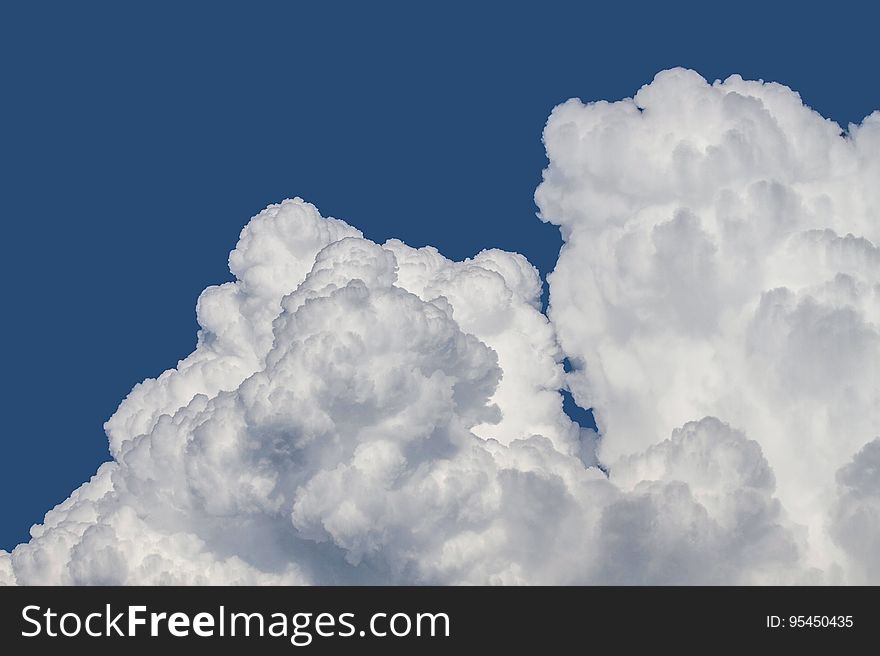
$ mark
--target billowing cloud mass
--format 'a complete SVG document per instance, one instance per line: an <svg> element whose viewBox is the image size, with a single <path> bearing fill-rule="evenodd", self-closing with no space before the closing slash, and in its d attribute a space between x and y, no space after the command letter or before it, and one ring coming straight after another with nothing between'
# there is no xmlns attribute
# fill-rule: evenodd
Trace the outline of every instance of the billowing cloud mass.
<svg viewBox="0 0 880 656"><path fill-rule="evenodd" d="M544 134L550 163L536 197L543 219L559 224L566 242L551 278L550 320L541 311L539 273L520 255L489 249L464 262L452 262L432 248L414 249L394 239L380 245L298 198L271 206L249 221L228 261L236 281L205 290L198 300L199 344L176 368L136 386L105 426L114 458L32 529L32 540L0 555L0 584L392 583L791 583L880 581L880 512L877 367L880 344L880 252L878 244L880 113L843 133L781 86L732 79L711 86L691 71L665 71L632 99L613 104L570 101L554 110ZM563 412L560 389L568 386L583 407L594 407L601 435L577 425ZM576 365L572 373L562 371L565 356Z"/></svg>
<svg viewBox="0 0 880 656"><path fill-rule="evenodd" d="M806 529L809 563L848 582L878 581L877 554L877 519L854 532L856 497L866 521L877 495L854 472L869 468L873 451L861 451L880 431L880 111L845 131L804 105L797 94L784 86L742 80L738 75L712 85L690 70L663 71L631 99L613 103L568 101L554 110L543 133L550 163L535 197L543 219L560 225L566 242L550 281L550 312L563 350L577 366L568 381L579 404L594 407L603 439L598 453L615 478L632 456L663 442L682 423L702 416L715 416L757 441L775 476L778 496L792 520Z"/></svg>
<svg viewBox="0 0 880 656"><path fill-rule="evenodd" d="M538 273L522 256L490 250L462 263L449 262L432 248L414 250L395 240L379 247L342 222L321 217L314 207L298 199L268 208L249 223L229 261L237 281L203 291L196 310L201 329L196 350L173 370L137 386L106 425L114 461L48 515L30 542L2 558L3 576L21 583L335 583L339 582L537 580L543 550L507 540L518 532L534 542L533 527L520 527L519 506L531 489L565 521L564 508L553 508L568 495L564 474L580 485L610 486L594 464L595 432L582 430L563 413L559 392L563 374L553 328L540 310ZM534 566L504 552L511 548L536 561Z"/></svg>

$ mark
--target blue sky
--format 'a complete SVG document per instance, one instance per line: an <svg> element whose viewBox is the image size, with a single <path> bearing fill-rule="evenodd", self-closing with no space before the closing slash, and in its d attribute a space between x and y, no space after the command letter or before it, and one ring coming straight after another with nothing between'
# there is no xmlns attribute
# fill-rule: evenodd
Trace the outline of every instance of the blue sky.
<svg viewBox="0 0 880 656"><path fill-rule="evenodd" d="M45 3L0 12L0 54L3 62L2 145L5 293L2 457L0 461L0 549L27 539L27 528L89 476L108 455L102 425L134 383L174 365L195 346L195 299L205 286L230 279L225 260L246 220L267 204L298 195L381 241L393 235L415 246L431 244L457 260L490 246L522 252L545 273L552 268L560 243L557 230L536 220L532 196L546 160L539 135L552 106L570 97L611 100L631 95L660 69L682 64L711 79L737 72L746 77L780 81L798 90L810 106L842 123L860 119L880 104L876 72L876 16L838 3L834 14L793 4L737 3L717 12L704 3L599 8L564 3L471 5L447 3L426 10L415 3L290 5L149 4L136 9L103 2L80 6Z"/></svg>

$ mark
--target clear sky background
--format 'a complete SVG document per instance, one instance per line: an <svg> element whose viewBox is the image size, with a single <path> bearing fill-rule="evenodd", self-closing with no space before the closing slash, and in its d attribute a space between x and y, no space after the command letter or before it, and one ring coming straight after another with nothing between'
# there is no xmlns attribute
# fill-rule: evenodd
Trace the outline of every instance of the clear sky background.
<svg viewBox="0 0 880 656"><path fill-rule="evenodd" d="M615 99L630 96L660 69L678 65L694 68L711 80L737 72L746 77L780 81L798 90L810 106L845 125L880 107L876 36L878 12L866 3L809 8L803 3L732 3L719 10L710 3L619 3L612 9L569 3L438 3L431 9L416 3L240 3L143 3L93 3L36 3L0 10L3 303L2 449L0 455L0 549L27 539L28 528L92 474L108 455L102 425L134 384L173 366L195 346L195 300L205 286L229 280L226 258L246 220L269 203L299 195L326 214L344 218L377 242L395 236L416 247L430 243L457 260L491 246L522 252L545 273L552 268L561 242L556 229L538 222L532 197L545 161L540 133L552 106L568 98Z"/></svg>

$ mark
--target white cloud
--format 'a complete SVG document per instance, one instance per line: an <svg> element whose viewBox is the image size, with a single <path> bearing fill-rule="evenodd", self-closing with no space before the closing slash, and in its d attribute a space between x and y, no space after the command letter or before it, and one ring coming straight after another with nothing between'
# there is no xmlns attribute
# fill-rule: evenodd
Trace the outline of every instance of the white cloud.
<svg viewBox="0 0 880 656"><path fill-rule="evenodd" d="M200 296L197 306L197 316L200 327L197 350L157 379L147 379L134 388L105 426L110 442L111 452L115 457L124 443L153 429L162 414L172 414L187 404L199 393L213 398L218 392L235 389L246 378L261 368L272 343L272 322L281 311L280 300L296 289L310 270L318 252L327 245L345 237L363 236L359 231L339 220L321 217L315 206L296 200L270 206L252 219L242 231L239 242L229 257L230 270L236 278L235 282L207 288Z"/></svg>
<svg viewBox="0 0 880 656"><path fill-rule="evenodd" d="M491 249L461 263L393 240L379 246L299 199L272 206L250 221L229 261L237 281L203 291L198 303L199 345L178 367L135 387L106 425L114 459L33 528L31 541L0 555L0 583L790 583L876 580L877 503L874 447L865 447L877 425L878 273L876 180L880 117L869 118L846 138L783 87L732 80L711 86L689 71L664 72L632 101L586 105L573 100L555 110L544 133L551 164L536 195L544 218L561 224L566 243L551 281L551 324L540 311L540 277L522 256ZM583 406L594 406L604 433L598 453L611 475L597 468L596 435L568 420L558 389L568 383ZM561 370L566 355L582 368L569 376Z"/></svg>
<svg viewBox="0 0 880 656"><path fill-rule="evenodd" d="M296 199L270 208L251 220L229 262L238 282L206 290L199 300L200 339L196 351L175 369L136 387L107 425L115 459L34 528L32 540L1 559L3 576L22 583L311 582L411 580L478 580L477 576L511 577L512 560L500 558L473 573L462 569L469 558L443 552L451 542L494 531L501 540L506 529L493 514L504 495L497 480L503 470L490 449L503 452L540 431L539 446L607 486L601 473L583 467L580 429L563 414L558 389L562 379L561 358L550 323L539 311L540 282L536 271L521 256L489 250L464 263L452 263L431 249L413 250L396 241L380 248L343 223L321 217L313 207ZM421 562L422 549L439 562ZM504 381L499 363L511 372Z"/></svg>
<svg viewBox="0 0 880 656"><path fill-rule="evenodd" d="M550 281L550 313L565 353L582 366L568 378L579 404L594 407L603 437L600 455L614 473L617 462L667 438L676 425L707 415L717 416L756 439L776 474L780 498L795 520L809 528L810 559L830 572L842 558L826 531L829 506L835 497L834 472L880 430L880 183L880 112L842 134L838 126L806 107L796 93L780 85L745 81L737 76L710 85L694 72L678 69L661 73L632 99L610 104L569 101L554 110L543 134L550 162L536 196L543 219L560 225L566 242Z"/></svg>

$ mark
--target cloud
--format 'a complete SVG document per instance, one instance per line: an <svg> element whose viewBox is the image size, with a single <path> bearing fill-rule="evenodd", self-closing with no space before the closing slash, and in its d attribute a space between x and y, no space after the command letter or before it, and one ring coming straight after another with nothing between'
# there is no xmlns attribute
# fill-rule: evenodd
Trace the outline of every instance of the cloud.
<svg viewBox="0 0 880 656"><path fill-rule="evenodd" d="M381 248L342 222L322 218L313 206L295 199L267 209L249 223L229 261L237 282L207 289L198 302L199 340L196 351L171 371L138 385L106 424L114 459L32 530L33 540L0 558L2 577L22 583L296 583L358 581L471 579L459 559L443 552L450 542L487 531L503 536L504 527L491 529L502 496L502 466L493 454L530 439L583 474L604 482L601 472L586 469L582 457L592 457L593 432L583 431L563 413L558 389L562 382L561 357L551 325L539 309L540 278L522 256L488 250L461 264L448 261L432 249L414 250L395 240ZM514 563L501 559L484 574L503 577ZM436 564L422 563L415 555L432 548ZM502 365L512 373L502 380Z"/></svg>
<svg viewBox="0 0 880 656"><path fill-rule="evenodd" d="M566 241L551 281L550 320L540 311L540 275L522 256L492 249L460 262L392 240L380 245L298 198L271 206L249 221L229 261L236 281L205 290L198 300L199 345L179 366L135 387L106 425L113 459L32 529L32 540L0 555L0 584L628 583L804 583L871 580L877 576L875 450L866 446L877 427L878 265L875 179L880 118L871 116L844 136L783 87L732 79L711 86L690 71L670 71L621 104L569 102L555 109L544 132L550 164L536 196L544 219L559 223ZM562 410L561 387L596 412L603 436L573 423ZM577 366L569 375L562 370L565 356Z"/></svg>
<svg viewBox="0 0 880 656"><path fill-rule="evenodd" d="M835 472L880 431L880 219L880 111L844 131L803 104L798 94L781 85L745 81L737 75L711 85L691 70L664 71L632 98L617 103L568 101L554 110L543 133L550 163L535 196L543 219L559 225L566 241L550 281L550 314L564 352L580 366L567 377L578 404L594 408L603 438L599 455L611 469L667 438L682 423L708 415L724 420L758 442L776 477L779 497L794 521L807 527L810 563L830 571L846 560L826 528L835 493ZM854 554L838 525L837 543Z"/></svg>
<svg viewBox="0 0 880 656"><path fill-rule="evenodd" d="M837 472L838 495L833 506L831 518L831 530L838 542L851 558L857 573L856 581L873 585L880 585L880 437L862 447L853 459Z"/></svg>
<svg viewBox="0 0 880 656"><path fill-rule="evenodd" d="M200 296L197 305L197 317L200 327L196 350L174 368L165 372L157 379L148 379L136 386L105 425L112 455L117 456L123 444L153 429L162 415L170 415L185 406L199 393L213 398L221 391L234 390L244 380L262 367L273 340L272 323L281 311L280 299L296 289L309 272L318 252L327 245L346 237L361 237L362 233L341 221L322 217L314 206L304 202L288 201L267 208L252 219L242 231L238 244L229 257L229 268L237 281L207 288Z"/></svg>
<svg viewBox="0 0 880 656"><path fill-rule="evenodd" d="M271 207L250 221L229 261L238 281L204 291L199 301L200 338L196 351L173 370L137 386L106 425L115 458L32 530L33 539L0 559L0 577L16 583L512 583L636 581L660 582L675 579L674 562L689 568L682 581L764 581L759 567L742 557L733 535L744 523L763 536L770 522L786 522L773 494L772 475L740 488L744 473L763 466L759 449L718 422L701 423L704 454L744 452L719 481L701 481L684 454L688 438L673 436L666 459L678 469L652 472L650 485L615 485L595 465L595 434L572 423L561 409L562 357L553 328L540 310L539 273L520 256L491 249L463 262L451 262L431 248L415 250L395 240L378 246L341 222L322 218L313 207L296 199ZM777 525L779 548L768 556L775 576L800 577L796 539ZM741 521L729 517L739 498L750 501L753 514ZM650 551L619 551L621 532ZM699 569L682 547L702 552ZM689 547L695 533L705 542Z"/></svg>

